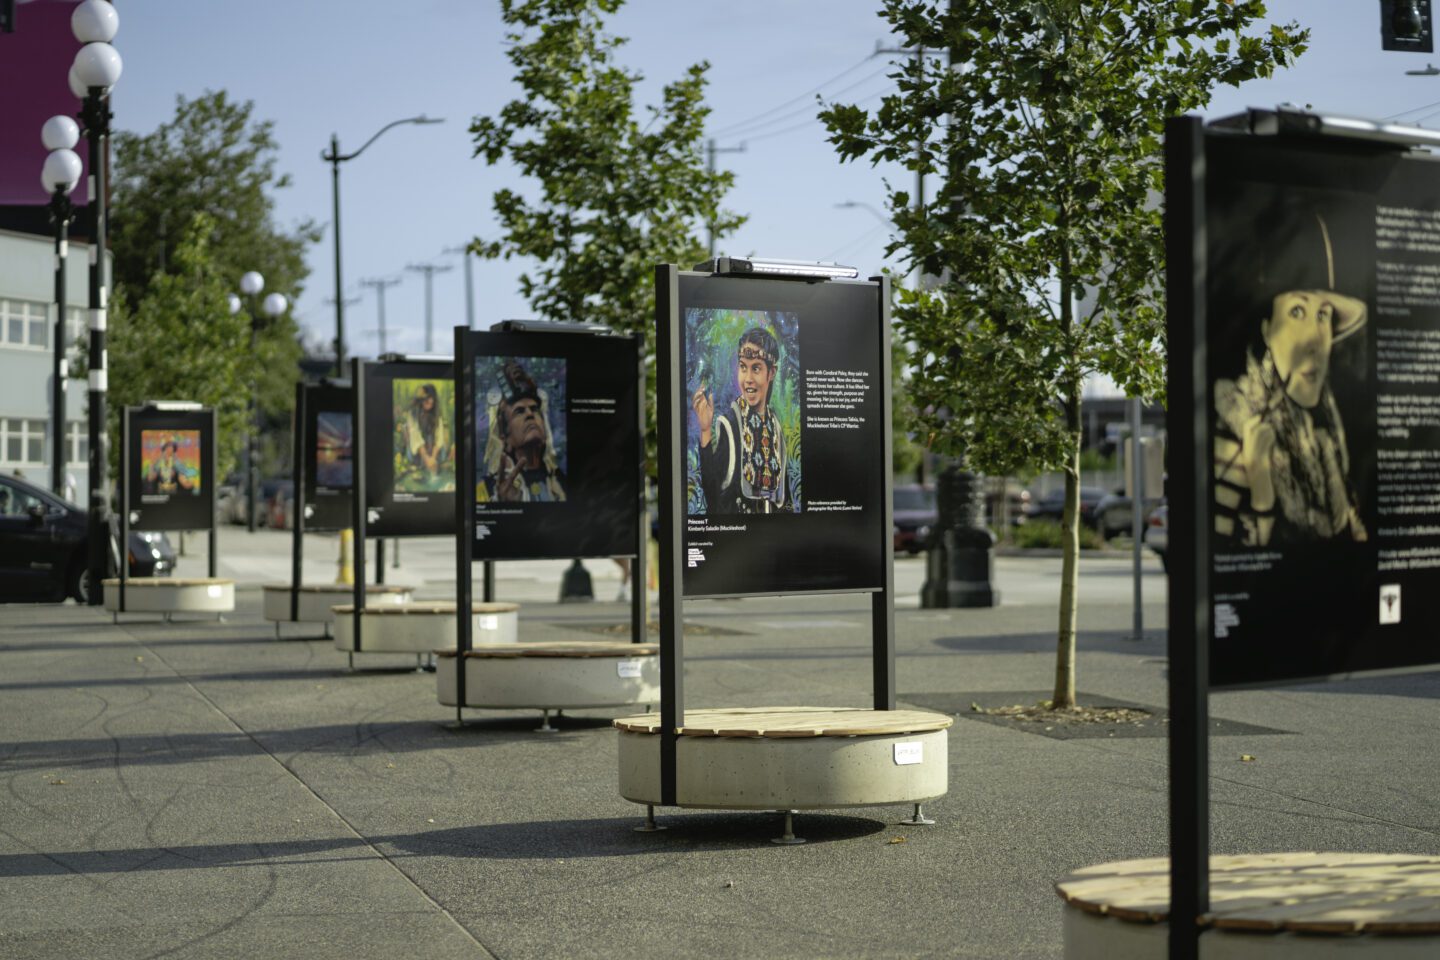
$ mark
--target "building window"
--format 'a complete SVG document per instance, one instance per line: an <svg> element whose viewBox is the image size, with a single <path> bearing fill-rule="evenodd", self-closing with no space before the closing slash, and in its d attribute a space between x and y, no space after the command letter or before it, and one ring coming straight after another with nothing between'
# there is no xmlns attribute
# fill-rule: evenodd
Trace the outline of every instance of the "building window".
<svg viewBox="0 0 1440 960"><path fill-rule="evenodd" d="M67 462L71 464L88 464L88 424L81 421L69 421L67 425Z"/></svg>
<svg viewBox="0 0 1440 960"><path fill-rule="evenodd" d="M0 345L29 349L44 350L49 348L49 304L12 299L0 299Z"/></svg>
<svg viewBox="0 0 1440 960"><path fill-rule="evenodd" d="M47 421L40 419L0 418L0 447L5 464L12 466L44 466L44 452Z"/></svg>
<svg viewBox="0 0 1440 960"><path fill-rule="evenodd" d="M85 312L85 308L73 306L66 306L66 347L74 347L87 332L87 324Z"/></svg>

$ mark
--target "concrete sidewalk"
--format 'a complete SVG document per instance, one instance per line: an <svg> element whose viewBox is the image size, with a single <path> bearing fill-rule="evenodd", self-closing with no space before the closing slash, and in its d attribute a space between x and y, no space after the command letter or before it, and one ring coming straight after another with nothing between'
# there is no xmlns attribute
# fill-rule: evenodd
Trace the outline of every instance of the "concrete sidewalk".
<svg viewBox="0 0 1440 960"><path fill-rule="evenodd" d="M254 590L240 590L237 614L225 623L122 621L80 607L0 606L0 956L9 957L567 957L966 957L1011 960L1060 956L1060 903L1050 886L1064 871L1101 861L1166 853L1164 724L1092 730L1085 736L978 720L969 707L1044 697L1053 668L1054 607L1040 593L1055 578L1048 560L997 563L1011 600L994 610L897 613L901 703L952 712L949 795L925 808L940 822L929 828L896 826L901 807L799 815L800 848L770 845L780 826L774 814L660 811L665 833L632 833L642 811L617 796L613 711L566 715L559 735L534 734L535 715L476 711L462 730L436 701L433 676L405 670L403 656L353 674L327 641L275 642ZM1440 679L1425 675L1213 696L1214 851L1311 849L1435 853L1440 824L1432 762ZM689 705L864 704L870 696L865 597L692 602L686 619L707 628L686 639ZM1164 639L1130 640L1127 567L1090 563L1082 593L1079 683L1088 698L1163 707ZM524 636L581 638L627 615L617 602L563 606L532 600L524 607ZM405 544L403 568L442 590L447 571L420 548ZM227 555L268 577L275 561L227 546ZM1147 607L1147 623L1162 624L1163 604ZM522 578L548 590L544 569Z"/></svg>

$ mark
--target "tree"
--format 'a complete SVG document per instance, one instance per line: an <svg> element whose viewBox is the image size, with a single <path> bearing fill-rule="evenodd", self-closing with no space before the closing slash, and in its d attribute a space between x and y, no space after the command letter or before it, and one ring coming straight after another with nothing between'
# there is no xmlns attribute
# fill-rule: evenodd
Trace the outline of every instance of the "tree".
<svg viewBox="0 0 1440 960"><path fill-rule="evenodd" d="M115 172L110 235L116 291L136 305L150 297L152 285L191 268L178 256L178 249L200 213L212 234L205 239L208 268L228 292L238 292L240 278L246 271L257 270L265 277L267 291L280 291L293 301L301 293L308 270L304 257L306 246L319 240L321 231L309 220L287 231L275 224L273 191L289 186L289 176L277 175L272 122L253 120L253 102L235 102L223 91L208 91L192 101L178 95L174 117L147 135L121 131L115 135ZM261 370L261 408L273 416L290 410L298 367L289 364ZM289 314L261 326L262 349L272 354L289 353L283 344L294 342L299 332Z"/></svg>
<svg viewBox="0 0 1440 960"><path fill-rule="evenodd" d="M195 401L216 409L218 426L216 454L221 478L233 471L250 430L248 412L252 378L268 367L285 364L293 367L299 354L287 354L284 340L262 341L253 353L250 347L250 321L244 313L230 314L227 299L232 286L229 276L218 268L211 243L215 225L203 214L197 214L178 238L165 271L156 271L132 303L129 286L120 288L112 307L107 341L111 370L109 398L112 470L118 466L119 416L124 407L158 399Z"/></svg>
<svg viewBox="0 0 1440 960"><path fill-rule="evenodd" d="M1248 33L1266 14L1262 0L992 0L984 4L885 0L881 14L909 46L949 52L949 62L916 56L897 68L898 93L887 97L873 114L852 105L836 105L821 113L842 160L898 161L943 181L934 199L918 209L904 190L888 190L899 235L891 246L943 280L935 290L902 291L895 315L918 368L911 388L922 435L937 452L964 456L982 471L1006 473L1028 466L1064 470L1067 498L1053 708L1073 708L1078 561L1081 386L1089 374L1108 374L1132 396L1164 398L1163 231L1157 199L1163 192L1162 141L1164 118L1204 107L1214 86L1267 76L1303 52L1308 33L1291 24Z"/></svg>
<svg viewBox="0 0 1440 960"><path fill-rule="evenodd" d="M733 232L744 219L719 207L734 177L728 172L707 172L702 151L706 63L693 64L680 79L664 86L660 105L647 107L643 128L634 103L635 86L643 77L615 63L615 52L626 41L603 31L603 18L616 12L625 0L501 0L502 18L510 29L508 54L524 96L505 105L495 117L476 117L470 126L476 153L492 165L507 157L523 175L539 181L539 196L532 200L509 188L496 191L492 202L502 230L499 239L475 239L470 249L487 258L533 257L537 265L520 276L521 291L539 316L548 320L602 323L617 331L645 333L647 362L653 366L654 264L675 262L688 267L706 257L706 245L698 236L711 224L717 237ZM655 379L650 375L647 401L653 412Z"/></svg>

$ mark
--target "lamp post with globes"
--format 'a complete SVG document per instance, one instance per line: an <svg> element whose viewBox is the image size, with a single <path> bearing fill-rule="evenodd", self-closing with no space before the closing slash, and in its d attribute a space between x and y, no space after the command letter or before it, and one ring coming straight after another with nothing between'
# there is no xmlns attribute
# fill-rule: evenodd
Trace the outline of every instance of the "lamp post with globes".
<svg viewBox="0 0 1440 960"><path fill-rule="evenodd" d="M79 127L69 116L51 117L42 127L42 143L50 150L42 169L42 183L50 199L49 203L51 218L55 226L55 294L56 312L53 335L51 489L58 496L65 496L65 383L68 373L65 355L66 281L66 260L68 252L68 229L73 216L73 206L68 196L79 183L83 168L80 158L73 150L79 139Z"/></svg>
<svg viewBox="0 0 1440 960"><path fill-rule="evenodd" d="M107 0L83 0L72 13L71 23L74 36L84 44L76 55L69 74L71 91L84 102L79 116L88 145L90 227L92 237L90 249L88 387L88 423L89 451L87 539L87 599L90 606L103 603L101 583L106 576L109 538L108 469L106 335L108 299L105 272L108 179L105 158L110 125L109 93L123 71L120 55L110 43L118 31L118 14Z"/></svg>
<svg viewBox="0 0 1440 960"><path fill-rule="evenodd" d="M283 314L288 307L288 300L283 294L272 292L260 300L265 284L263 275L256 271L247 271L240 279L241 292L248 298L251 335L250 342L252 362L255 363L259 332L263 322L261 316L273 319ZM258 510L258 452L261 423L258 364L251 383L251 421L247 452L247 530L252 533L256 530ZM242 300L231 293L229 303L232 314L238 311Z"/></svg>

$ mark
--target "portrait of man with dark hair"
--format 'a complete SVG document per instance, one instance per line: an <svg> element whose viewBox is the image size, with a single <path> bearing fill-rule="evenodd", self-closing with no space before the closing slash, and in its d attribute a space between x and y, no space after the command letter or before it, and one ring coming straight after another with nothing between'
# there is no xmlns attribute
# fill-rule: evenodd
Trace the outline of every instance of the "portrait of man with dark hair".
<svg viewBox="0 0 1440 960"><path fill-rule="evenodd" d="M1214 382L1215 436L1214 446L1215 532L1222 543L1246 547L1337 539L1364 541L1367 537L1355 490L1344 424L1332 385L1334 347L1362 330L1367 320L1367 303L1358 295L1336 289L1336 243L1325 215L1307 203L1287 201L1271 205L1261 229L1259 254L1245 265L1253 312L1243 372Z"/></svg>

